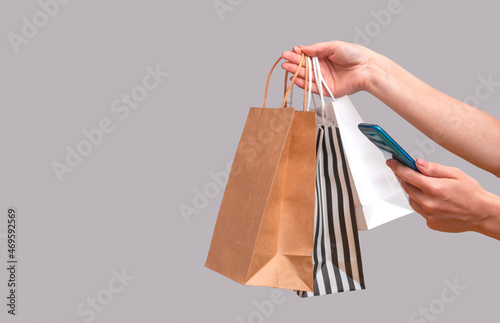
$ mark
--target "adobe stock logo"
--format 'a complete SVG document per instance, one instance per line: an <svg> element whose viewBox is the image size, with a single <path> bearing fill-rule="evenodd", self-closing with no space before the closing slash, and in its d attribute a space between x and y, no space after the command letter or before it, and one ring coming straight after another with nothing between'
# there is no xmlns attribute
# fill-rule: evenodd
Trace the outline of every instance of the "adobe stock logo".
<svg viewBox="0 0 500 323"><path fill-rule="evenodd" d="M373 39L380 35L384 28L387 28L391 23L393 19L393 16L399 15L404 9L403 5L402 5L400 0L390 0L387 4L387 8L379 11L371 10L370 15L374 18L365 24L363 29L357 26L354 28L355 34L354 38L354 42L360 45L367 46L370 44Z"/></svg>
<svg viewBox="0 0 500 323"><path fill-rule="evenodd" d="M463 102L480 110L481 104L490 99L493 95L500 87L500 82L493 79L493 74L491 73L487 76L479 76L477 79L478 82L472 94L464 98ZM447 124L458 127L470 121L471 110L466 106L462 104L457 104L454 109L447 109L442 118L443 120L447 120ZM434 137L438 140L446 140L446 137L453 135L447 132L446 134L443 128L436 128L434 131Z"/></svg>
<svg viewBox="0 0 500 323"><path fill-rule="evenodd" d="M192 189L193 194L191 204L182 203L177 206L186 224L191 224L191 217L195 215L199 215L201 211L207 208L212 200L218 197L220 193L224 191L226 185L232 168L233 160L230 160L226 165L226 169L216 172L209 172L210 181L205 184L201 190L197 188Z"/></svg>
<svg viewBox="0 0 500 323"><path fill-rule="evenodd" d="M270 299L266 299L260 302L254 300L253 305L257 308L248 315L246 320L240 316L236 319L238 323L264 323L266 318L271 317L274 313L277 305L283 304L287 299L282 290L276 289L271 291L270 295Z"/></svg>
<svg viewBox="0 0 500 323"><path fill-rule="evenodd" d="M494 81L492 72L487 77L481 76L478 77L478 83L474 91L474 94L467 96L464 100L464 102L476 108L479 108L481 102L489 99L493 93L495 93L498 88L500 88L500 82Z"/></svg>
<svg viewBox="0 0 500 323"><path fill-rule="evenodd" d="M123 93L110 104L110 109L116 116L115 120L107 117L100 119L96 126L90 129L83 129L81 132L84 138L77 142L74 146L68 145L65 148L66 155L61 162L57 161L52 161L51 166L55 175L61 184L67 175L74 172L77 167L98 147L102 144L107 135L111 134L121 122L129 118L133 111L139 108L152 92L156 90L165 80L169 73L162 71L160 65L156 65L156 67L147 66L142 81L127 92Z"/></svg>
<svg viewBox="0 0 500 323"><path fill-rule="evenodd" d="M437 318L443 314L448 306L455 302L462 293L464 291L468 288L466 287L468 286L462 285L458 282L458 276L452 282L447 279L444 282L445 287L441 291L440 296L434 299L429 302L428 306L419 308L418 312L414 312L410 315L408 323L422 323L435 322Z"/></svg>
<svg viewBox="0 0 500 323"><path fill-rule="evenodd" d="M56 17L59 13L62 5L68 4L71 0L41 0L37 2L40 8L29 20L25 15L21 19L22 25L20 34L8 32L7 37L15 53L19 54L21 45L25 45L29 43L29 41L38 35L39 31L47 25L51 19Z"/></svg>
<svg viewBox="0 0 500 323"><path fill-rule="evenodd" d="M231 12L235 10L235 8L239 6L244 1L242 0L214 0L212 4L221 21L224 21L225 17L224 16L227 12Z"/></svg>
<svg viewBox="0 0 500 323"><path fill-rule="evenodd" d="M82 319L78 322L92 323L98 315L104 311L106 307L110 305L119 294L123 293L130 283L135 280L135 276L127 274L126 269L122 267L121 271L113 270L111 272L112 276L109 280L105 288L100 289L95 295L95 297L87 297L85 301L80 303L76 308L76 314ZM74 320L68 323L76 323Z"/></svg>
<svg viewBox="0 0 500 323"><path fill-rule="evenodd" d="M178 208L186 224L190 224L192 215L199 215L203 210L209 206L210 201L218 197L221 192L224 192L230 173L234 176L238 175L243 167L238 164L233 165L233 159L226 164L226 169L218 172L209 172L211 180L203 186L201 190L197 188L192 189L193 192L192 203L188 204L184 203L179 204ZM242 141L238 144L238 149L241 158L240 162L244 159L243 165L251 164L254 159L258 157L265 147L274 139L276 134L287 126L289 126L289 120L282 114L281 114L270 119L266 127L260 128L255 136Z"/></svg>

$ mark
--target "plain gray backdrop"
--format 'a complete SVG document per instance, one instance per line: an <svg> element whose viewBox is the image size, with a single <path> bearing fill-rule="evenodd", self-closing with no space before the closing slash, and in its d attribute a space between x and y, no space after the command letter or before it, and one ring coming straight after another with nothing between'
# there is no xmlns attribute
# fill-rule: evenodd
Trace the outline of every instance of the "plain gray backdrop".
<svg viewBox="0 0 500 323"><path fill-rule="evenodd" d="M367 290L302 300L285 290L278 303L270 307L272 289L240 285L203 267L224 189L215 190L211 173L222 172L233 157L250 106L261 106L266 76L275 59L292 46L336 39L354 42L359 27L370 39L368 47L387 56L429 84L458 99L474 102L484 111L500 118L500 86L475 94L482 78L500 81L499 5L494 1L401 0L398 12L389 17L378 14L392 6L391 0L331 1L281 1L219 0L164 1L142 0L74 1L49 7L50 17L35 0L25 1L3 1L0 5L0 78L1 92L0 145L2 153L0 184L0 268L6 268L7 252L6 226L8 206L18 208L18 316L7 315L7 269L0 270L0 322L173 322L429 322L418 311L428 308L435 322L497 322L500 284L500 242L474 233L448 234L431 231L419 215L413 214L360 235ZM407 151L435 162L459 167L493 193L500 194L497 178L471 165L439 147L371 95L361 92L350 97L365 122L381 124ZM110 119L115 129L104 136L86 157L59 181L53 169L53 162L64 163L68 145L73 150L86 138L82 131L95 129L103 119ZM135 90L144 100L125 117L111 109L114 101ZM197 191L209 185L214 191L187 223L178 207L192 206ZM149 67L169 74L153 89L142 93L140 87ZM271 86L270 105L280 105L282 69L278 70ZM12 46L13 33L22 38L23 26L34 19L39 26L18 46ZM467 288L454 294L446 289L454 280ZM130 277L124 282L117 281L115 275L124 271ZM97 299L95 309L88 304Z"/></svg>

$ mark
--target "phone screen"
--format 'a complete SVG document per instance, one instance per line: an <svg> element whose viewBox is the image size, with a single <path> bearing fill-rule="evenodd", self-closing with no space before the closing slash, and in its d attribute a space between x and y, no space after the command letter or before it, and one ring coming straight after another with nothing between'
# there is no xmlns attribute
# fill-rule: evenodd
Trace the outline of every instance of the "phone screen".
<svg viewBox="0 0 500 323"><path fill-rule="evenodd" d="M379 126L374 124L361 123L357 126L363 134L374 144L381 150L383 154L386 159L390 159L392 158L397 160L401 163L419 172L413 159L407 152Z"/></svg>

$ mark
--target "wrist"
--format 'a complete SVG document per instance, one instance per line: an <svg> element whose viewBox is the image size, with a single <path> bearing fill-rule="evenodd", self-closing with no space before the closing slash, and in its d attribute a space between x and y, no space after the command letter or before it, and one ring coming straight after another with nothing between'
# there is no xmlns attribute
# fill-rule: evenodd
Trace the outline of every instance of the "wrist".
<svg viewBox="0 0 500 323"><path fill-rule="evenodd" d="M483 202L484 207L482 216L478 223L478 227L476 231L480 233L496 239L500 240L500 197L492 193L486 192L484 203Z"/></svg>
<svg viewBox="0 0 500 323"><path fill-rule="evenodd" d="M366 71L364 90L368 92L376 97L380 97L378 95L384 87L386 87L386 83L389 75L389 66L391 61L384 56L374 52L372 56L368 60Z"/></svg>

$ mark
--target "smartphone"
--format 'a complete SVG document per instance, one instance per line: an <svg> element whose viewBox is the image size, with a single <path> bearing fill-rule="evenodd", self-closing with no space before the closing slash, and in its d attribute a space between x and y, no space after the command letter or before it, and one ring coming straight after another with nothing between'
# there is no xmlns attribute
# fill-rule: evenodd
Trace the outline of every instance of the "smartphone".
<svg viewBox="0 0 500 323"><path fill-rule="evenodd" d="M418 172L420 172L416 166L415 161L394 139L392 139L380 126L373 124L362 123L358 125L359 130L373 143L379 148L387 159L394 159Z"/></svg>

